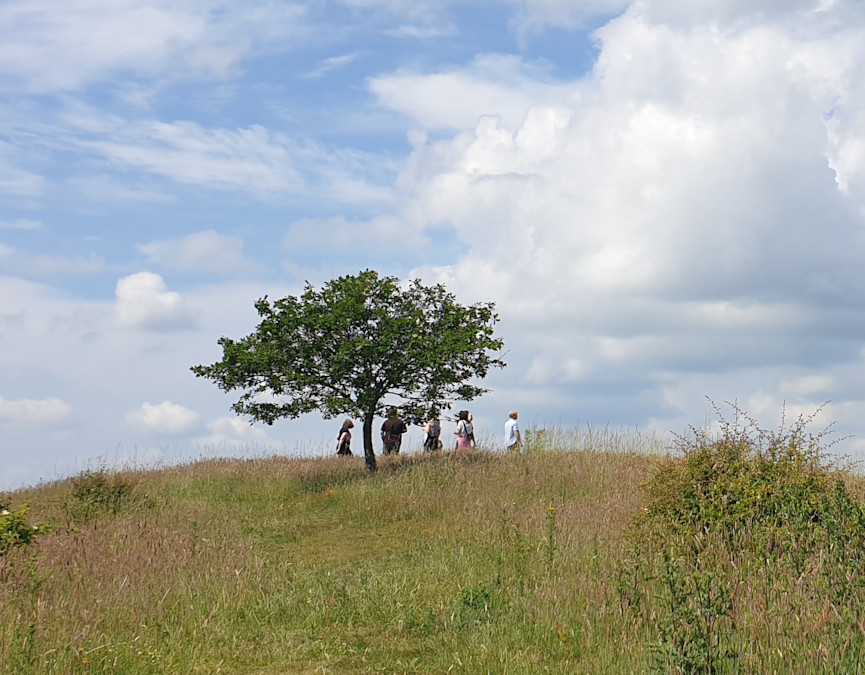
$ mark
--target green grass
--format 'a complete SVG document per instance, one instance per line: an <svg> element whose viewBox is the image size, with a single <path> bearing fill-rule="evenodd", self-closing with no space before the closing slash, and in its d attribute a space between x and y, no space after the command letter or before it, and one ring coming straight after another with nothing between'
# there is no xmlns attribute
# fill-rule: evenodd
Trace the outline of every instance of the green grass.
<svg viewBox="0 0 865 675"><path fill-rule="evenodd" d="M752 555L740 574L733 569L740 560L719 542L748 551L747 533L735 522L695 559L687 556L700 534L688 533L675 495L683 490L686 460L640 451L636 442L628 451L581 447L560 431L547 431L545 445L533 429L534 447L526 457L481 452L381 458L378 475L367 476L362 458L211 460L163 470L89 474L13 494L3 501L13 509L28 502L30 522L51 524L50 530L0 556L0 673L545 673L736 672L814 672L795 667L819 663L820 650L843 648L847 656L823 663L856 664L861 585L848 557L835 557L856 577L844 592L836 575L819 588L835 593L824 598L791 592L797 584L783 560L760 565ZM735 578L732 610L708 593L704 606L716 602L717 620L694 619L692 598L703 584L722 589ZM680 633L696 645L709 632L708 661L683 653ZM826 485L851 484L850 500L858 483L846 474L830 473ZM740 658L741 671L722 655L732 650ZM848 553L860 550L847 538ZM679 587L687 598L675 604Z"/></svg>

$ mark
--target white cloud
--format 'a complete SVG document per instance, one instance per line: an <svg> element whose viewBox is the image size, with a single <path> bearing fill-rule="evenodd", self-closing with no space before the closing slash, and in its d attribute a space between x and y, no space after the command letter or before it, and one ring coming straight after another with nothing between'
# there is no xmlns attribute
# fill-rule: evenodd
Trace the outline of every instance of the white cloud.
<svg viewBox="0 0 865 675"><path fill-rule="evenodd" d="M392 179L393 167L387 158L353 150L330 150L306 139L273 132L259 124L237 129L209 128L193 121L164 122L156 120L130 122L115 115L108 115L87 106L71 105L64 109L57 127L47 130L35 127L26 131L46 144L73 148L96 157L122 171L132 170L184 184L223 190L243 191L265 201L283 200L289 197L318 198L349 205L384 205L392 199L392 192L385 182ZM162 192L151 187L123 187L118 195L113 195L110 183L104 186L110 198L162 201L166 198ZM90 195L94 188L85 179L76 178Z"/></svg>
<svg viewBox="0 0 865 675"><path fill-rule="evenodd" d="M831 391L835 388L837 384L836 380L831 374L813 374L788 380L785 380L780 383L780 391L799 396L811 396Z"/></svg>
<svg viewBox="0 0 865 675"><path fill-rule="evenodd" d="M243 250L244 244L242 239L217 233L213 230L205 230L176 239L151 242L138 247L148 260L167 269L188 272L208 272L222 274L228 274L245 271L255 271L260 266L245 257Z"/></svg>
<svg viewBox="0 0 865 675"><path fill-rule="evenodd" d="M259 426L252 426L247 420L237 417L221 417L207 424L209 435L196 439L195 443L205 448L221 450L252 451L264 451L276 444L271 440L266 432Z"/></svg>
<svg viewBox="0 0 865 675"><path fill-rule="evenodd" d="M98 152L117 165L132 167L167 177L182 183L244 189L261 195L299 190L303 181L292 163L292 154L286 139L275 136L259 125L234 131L223 129L209 130L191 122L141 124L113 138L95 140L85 143L92 150Z"/></svg>
<svg viewBox="0 0 865 675"><path fill-rule="evenodd" d="M32 425L37 426L55 426L68 420L72 412L72 406L57 398L52 397L44 399L26 399L10 400L0 397L0 422L7 423Z"/></svg>
<svg viewBox="0 0 865 675"><path fill-rule="evenodd" d="M518 58L506 55L482 55L477 57L469 68L454 69L448 72L425 74L406 69L370 79L369 88L378 99L380 105L404 114L425 128L434 129L463 129L474 126L482 116L499 116L509 128L517 128L532 106L537 106L554 101L566 101L579 92L575 86L552 82L539 67L521 62Z"/></svg>
<svg viewBox="0 0 865 675"><path fill-rule="evenodd" d="M0 230L34 231L43 229L42 221L26 219L17 219L19 220L4 221L0 220Z"/></svg>
<svg viewBox="0 0 865 675"><path fill-rule="evenodd" d="M0 244L0 271L9 274L16 274L21 276L38 278L67 275L77 275L90 274L101 271L104 267L104 259L92 254L86 257L70 258L62 256L53 256L42 254L35 255L24 251Z"/></svg>
<svg viewBox="0 0 865 675"><path fill-rule="evenodd" d="M323 241L332 242L342 250L347 249L363 252L365 256L378 257L389 259L394 253L386 247L382 248L381 241L398 241L400 247L406 248L420 245L423 240L420 235L421 226L412 227L412 221L408 218L398 219L391 216L382 216L366 221L348 221L343 218L334 218L323 220L306 218L291 223L283 241L286 250L293 253L316 251L320 250Z"/></svg>
<svg viewBox="0 0 865 675"><path fill-rule="evenodd" d="M145 3L128 0L118 0L108 3L91 0L9 0L0 7L0 31L6 37L0 45L0 75L35 93L78 89L103 79L121 74L180 77L190 74L221 77L255 47L289 40L304 30L300 24L304 11L299 4L251 2L237 5L219 0L198 0L180 5L162 0L150 0Z"/></svg>
<svg viewBox="0 0 865 675"><path fill-rule="evenodd" d="M68 27L87 15L85 0L69 0L68 9L40 0L31 6L59 10L39 16L36 27L19 30L29 6L14 0L0 10L12 46L0 45L0 90L67 91L63 97L23 97L3 109L0 190L22 206L1 215L6 223L37 216L59 233L56 263L83 261L98 245L116 274L108 283L98 274L55 289L0 276L0 390L15 402L42 390L76 403L75 420L89 436L56 427L42 447L60 448L58 435L69 432L66 454L114 446L130 433L122 423L145 415L140 401L192 401L207 421L227 413L233 397L190 374L188 366L219 359L219 335L242 336L255 328L254 299L299 292L302 278L316 283L379 261L382 272L444 282L463 302L496 301L510 366L487 381L495 392L470 405L477 421L500 435L506 411L517 406L526 420L637 425L680 431L712 414L705 394L717 401L738 399L773 426L782 407L803 412L831 398L826 414L862 434L863 320L865 197L865 16L856 2L683 2L640 0L596 32L599 58L591 72L567 81L557 74L577 67L559 54L561 33L543 50L551 64L526 56L482 54L462 66L455 41L428 41L400 71L375 74L377 59L356 58L340 79L366 68L373 102L339 111L345 91L322 95L304 71L346 66L349 60L319 61L322 54L369 54L352 36L396 34L418 40L466 28L467 7L445 1L357 0L342 14L363 19L309 52L271 79L272 59L251 64L247 79L238 67L257 49L295 49L273 38L298 24L269 21L286 3L256 4L235 32L229 25L246 9L200 0L180 6L119 0L78 33L100 50L103 61L70 52ZM285 252L268 251L270 270L282 263L282 277L185 287L148 272L124 276L134 241L156 271L239 271L267 242L229 237L239 219L261 235L277 216L286 218ZM618 0L526 0L501 4L520 10L512 26L524 39L626 8ZM230 417L216 419L197 441L231 452L304 437L305 421L264 428ZM125 46L97 33L147 8L177 21L158 28L142 23L143 42ZM40 237L5 227L0 262L7 273L22 273L42 252L22 248ZM295 85L299 92L291 120L268 121ZM332 425L322 428L311 453L332 450ZM410 156L393 138L410 124ZM314 117L309 139L286 132ZM399 241L396 253L380 258L384 239ZM151 418L172 417L158 404L149 404ZM341 144L375 148L375 154L334 148ZM159 222L158 234L142 240L143 226ZM8 425L19 446L31 432ZM495 49L507 49L512 36L498 36ZM191 85L177 91L175 75ZM153 329L191 328L169 334Z"/></svg>
<svg viewBox="0 0 865 675"><path fill-rule="evenodd" d="M125 202L144 203L166 203L173 200L166 191L140 181L123 182L106 175L73 176L64 183L76 199L91 204L98 204L103 208L110 203L116 204Z"/></svg>
<svg viewBox="0 0 865 675"><path fill-rule="evenodd" d="M197 323L200 312L188 305L179 293L167 290L167 286L160 275L148 272L140 272L120 279L116 286L116 318L121 326L154 330L176 330L192 328Z"/></svg>
<svg viewBox="0 0 865 675"><path fill-rule="evenodd" d="M304 76L309 79L315 79L323 77L350 64L358 58L358 54L352 53L328 58L323 60L312 70Z"/></svg>
<svg viewBox="0 0 865 675"><path fill-rule="evenodd" d="M688 17L688 28L635 6L598 32L601 50L595 71L579 82L555 83L534 75L538 88L516 87L525 100L515 103L498 75L470 66L444 73L383 76L371 84L383 105L401 110L427 129L456 128L454 136L436 142L414 133L414 152L399 183L409 196L404 210L414 228L449 223L465 246L465 256L450 266L414 270L429 281L442 280L463 299L494 299L505 318L511 377L529 386L552 388L575 407L603 411L603 391L617 391L619 411L632 396L657 424L689 424L707 394L748 397L762 415L784 402L802 411L837 393L849 402L857 396L834 371L860 351L863 249L859 243L863 220L855 211L865 203L865 155L856 148L862 126L860 85L865 53L858 39L865 21L813 21L765 2L754 21L718 25L724 16ZM430 94L436 90L468 103L457 115L441 109ZM501 92L483 99L467 90ZM801 373L794 379L780 373L793 367ZM489 115L477 122L469 118L480 109ZM510 73L524 73L512 62Z"/></svg>
<svg viewBox="0 0 865 675"><path fill-rule="evenodd" d="M45 188L45 181L43 177L13 164L10 160L18 158L19 152L15 151L12 146L0 140L0 193L17 197L33 197L41 195Z"/></svg>
<svg viewBox="0 0 865 675"><path fill-rule="evenodd" d="M125 419L127 426L136 431L146 433L152 433L168 435L176 435L186 433L194 429L199 424L199 417L197 413L185 407L166 400L159 404L143 403L140 408L128 414Z"/></svg>
<svg viewBox="0 0 865 675"><path fill-rule="evenodd" d="M514 5L518 10L511 23L521 38L525 39L531 35L539 33L545 28L568 29L580 28L588 19L598 15L614 16L632 4L630 0L507 0L508 4Z"/></svg>

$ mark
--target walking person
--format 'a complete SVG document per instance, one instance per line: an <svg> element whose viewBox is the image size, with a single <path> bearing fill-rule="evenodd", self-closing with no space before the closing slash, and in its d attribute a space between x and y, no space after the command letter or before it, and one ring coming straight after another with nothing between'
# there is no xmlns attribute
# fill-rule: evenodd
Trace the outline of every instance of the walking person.
<svg viewBox="0 0 865 675"><path fill-rule="evenodd" d="M351 419L347 419L343 424L338 435L336 454L340 456L352 456L352 452L350 448L351 440L351 429L355 426Z"/></svg>
<svg viewBox="0 0 865 675"><path fill-rule="evenodd" d="M457 427L454 433L457 435L457 449L467 449L473 447L474 435L473 425L471 421L472 418L468 410L459 411Z"/></svg>
<svg viewBox="0 0 865 675"><path fill-rule="evenodd" d="M408 429L406 424L402 419L398 417L396 408L393 407L389 409L389 418L382 424L381 431L381 435L384 447L383 450L383 455L398 454L400 450L402 434L406 433Z"/></svg>
<svg viewBox="0 0 865 675"><path fill-rule="evenodd" d="M426 435L424 443L424 452L431 452L439 450L441 445L440 439L441 429L440 420L432 413L425 426L424 431Z"/></svg>
<svg viewBox="0 0 865 675"><path fill-rule="evenodd" d="M507 452L522 452L522 442L518 420L518 411L512 410L509 414L509 418L505 424L505 444Z"/></svg>

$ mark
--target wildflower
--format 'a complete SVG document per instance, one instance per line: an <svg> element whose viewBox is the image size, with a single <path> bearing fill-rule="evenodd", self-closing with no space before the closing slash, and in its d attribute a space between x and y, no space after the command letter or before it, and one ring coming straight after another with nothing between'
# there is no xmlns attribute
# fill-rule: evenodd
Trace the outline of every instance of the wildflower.
<svg viewBox="0 0 865 675"><path fill-rule="evenodd" d="M10 513L11 512L7 509L2 509L2 511L0 511L0 515L9 515Z"/></svg>

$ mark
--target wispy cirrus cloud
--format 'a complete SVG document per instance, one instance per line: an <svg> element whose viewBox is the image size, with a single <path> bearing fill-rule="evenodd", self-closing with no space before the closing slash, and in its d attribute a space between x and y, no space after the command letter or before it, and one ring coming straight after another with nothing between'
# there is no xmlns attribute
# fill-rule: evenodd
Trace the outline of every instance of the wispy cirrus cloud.
<svg viewBox="0 0 865 675"><path fill-rule="evenodd" d="M0 5L0 31L5 37L0 46L0 86L21 88L33 93L42 93L77 90L104 79L123 74L148 77L223 76L258 46L283 42L305 31L303 5L291 2L251 2L238 5L220 0L201 0L180 4L159 0L144 3L133 0L117 0L107 3L90 0L10 0Z"/></svg>
<svg viewBox="0 0 865 675"><path fill-rule="evenodd" d="M24 219L18 219L16 220L0 220L0 230L34 231L41 230L44 226L42 222L38 220Z"/></svg>
<svg viewBox="0 0 865 675"><path fill-rule="evenodd" d="M308 79L315 79L323 77L334 71L338 70L347 66L356 60L360 56L356 53L352 53L331 57L323 60L313 69L303 76Z"/></svg>
<svg viewBox="0 0 865 675"><path fill-rule="evenodd" d="M196 185L218 190L242 191L266 202L300 198L324 198L345 204L360 205L384 204L392 200L392 188L389 184L397 167L386 157L350 149L330 149L309 139L273 131L261 125L233 129L208 127L199 123L185 120L166 122L151 119L131 122L117 115L102 114L86 106L76 105L64 110L56 125L48 129L33 129L30 133L38 137L45 133L45 143L64 149L73 148L117 169L160 177L181 185ZM165 196L151 187L143 191L129 187L130 197L154 201L165 200Z"/></svg>
<svg viewBox="0 0 865 675"><path fill-rule="evenodd" d="M18 275L25 278L45 278L59 276L92 274L104 270L105 263L103 258L94 254L86 256L72 257L59 255L35 254L0 243L0 272L8 274Z"/></svg>

